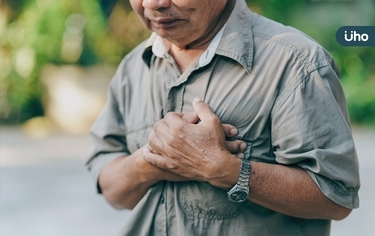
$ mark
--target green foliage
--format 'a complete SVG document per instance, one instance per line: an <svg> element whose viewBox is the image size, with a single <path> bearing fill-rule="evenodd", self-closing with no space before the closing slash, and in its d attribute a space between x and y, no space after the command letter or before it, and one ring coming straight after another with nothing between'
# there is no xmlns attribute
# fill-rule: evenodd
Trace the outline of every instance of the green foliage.
<svg viewBox="0 0 375 236"><path fill-rule="evenodd" d="M247 0L247 2L251 9L255 8L258 9L259 13L272 19L279 22L284 23L288 22L289 15L295 6L304 3L309 2L309 0Z"/></svg>
<svg viewBox="0 0 375 236"><path fill-rule="evenodd" d="M8 122L22 122L29 118L43 114L42 98L43 94L43 86L40 80L40 74L44 65L50 62L57 65L70 64L75 64L83 66L93 65L97 63L108 63L117 64L122 57L127 53L126 49L107 32L107 23L97 0L90 0L71 1L67 0L22 0L23 5L14 3L18 1L7 1L0 11L0 91L2 95L0 99L0 120Z"/></svg>
<svg viewBox="0 0 375 236"><path fill-rule="evenodd" d="M0 121L15 122L24 121L31 117L43 114L42 96L44 92L40 77L44 65L50 63L58 65L75 64L82 66L87 66L99 63L105 63L117 65L124 55L149 35L130 8L129 1L119 0L112 12L110 18L106 19L99 5L99 0L82 0L78 1L62 0L1 0L0 5ZM375 2L371 0L355 1L336 1L286 0L246 0L252 10L284 24L292 26L306 33L323 45L334 57L338 63L352 121L361 124L375 124L375 47L344 47L338 44L335 37L336 32L342 25L375 25Z"/></svg>
<svg viewBox="0 0 375 236"><path fill-rule="evenodd" d="M370 0L356 1L324 1L296 0L248 0L249 7L263 15L287 25L292 26L311 36L328 50L334 57L340 68L341 78L347 99L349 112L353 123L375 125L375 47L344 47L337 43L336 38L336 32L341 26L350 25L375 25L375 2Z"/></svg>
<svg viewBox="0 0 375 236"><path fill-rule="evenodd" d="M367 81L363 82L357 82L359 83L345 81L344 86L346 93L348 105L348 108L350 112L352 121L354 121L359 124L364 124L375 125L375 97L374 93L375 84Z"/></svg>

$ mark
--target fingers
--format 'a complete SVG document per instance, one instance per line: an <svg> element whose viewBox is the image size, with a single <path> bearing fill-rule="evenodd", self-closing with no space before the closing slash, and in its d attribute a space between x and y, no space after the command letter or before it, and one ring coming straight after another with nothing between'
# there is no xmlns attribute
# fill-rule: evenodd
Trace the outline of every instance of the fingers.
<svg viewBox="0 0 375 236"><path fill-rule="evenodd" d="M165 147L162 141L157 135L155 131L156 130L152 130L149 134L148 139L148 141L150 152L156 153L160 153L164 152Z"/></svg>
<svg viewBox="0 0 375 236"><path fill-rule="evenodd" d="M144 160L153 165L159 168L163 168L164 166L164 160L162 156L158 154L153 153L151 147L149 146L145 146L143 149L143 156Z"/></svg>
<svg viewBox="0 0 375 236"><path fill-rule="evenodd" d="M244 156L243 152L245 151L246 147L247 146L245 142L241 140L234 140L232 141L226 141L226 145L228 150L233 154L237 156L237 157L242 159Z"/></svg>
<svg viewBox="0 0 375 236"><path fill-rule="evenodd" d="M203 102L200 98L197 97L193 99L193 106L194 110L201 121L207 120L218 119L216 115L213 112L209 105Z"/></svg>
<svg viewBox="0 0 375 236"><path fill-rule="evenodd" d="M204 103L200 98L196 97L195 99L194 97L193 103L194 111L185 114L181 113L171 112L172 113L167 113L168 115L173 114L174 117L178 117L177 116L181 118L186 122L191 124L195 124L199 122L202 118L206 119L214 117L216 118L216 116L212 111L208 104ZM234 128L235 130L235 126L227 125L228 135L228 137L231 137L235 135L235 134L230 135L231 132L236 132L229 129ZM199 112L199 116L197 112L197 110Z"/></svg>
<svg viewBox="0 0 375 236"><path fill-rule="evenodd" d="M193 103L194 111L187 114L171 112L166 114L166 116L155 124L153 129L150 133L148 142L151 148L150 152L154 154L159 154L164 156L172 150L182 148L175 145L180 142L175 141L181 139L185 140L186 132L192 128L187 129L188 124L196 124L201 119L203 125L200 129L205 129L214 136L222 139L222 145L227 147L228 151L240 158L243 158L243 152L246 148L246 143L241 140L227 139L234 138L238 133L237 128L229 124L221 124L220 120L213 112L210 107L199 98L194 98ZM150 154L148 158L153 158ZM207 120L206 124L203 122Z"/></svg>
<svg viewBox="0 0 375 236"><path fill-rule="evenodd" d="M149 135L148 140L149 145L156 151L156 153L164 155L165 154L172 149L177 148L175 144L176 144L175 140L181 139L181 136L184 136L186 132L186 126L188 123L181 117L185 116L181 113L170 112L165 115L164 119L160 120L154 124L154 126ZM191 122L194 122L194 114L189 114L191 115L187 115L187 119Z"/></svg>
<svg viewBox="0 0 375 236"><path fill-rule="evenodd" d="M182 118L182 119L191 124L196 124L197 122L198 124L199 118L195 111L193 111L188 113L187 113L181 116Z"/></svg>
<svg viewBox="0 0 375 236"><path fill-rule="evenodd" d="M226 143L227 149L233 154L242 159L244 156L243 152L245 151L247 145L246 144L246 143L240 140L234 140L228 141L227 139ZM237 128L229 124L222 124L222 125L226 138L230 138L233 137L238 134L238 132Z"/></svg>
<svg viewBox="0 0 375 236"><path fill-rule="evenodd" d="M193 106L194 110L201 121L203 122L207 120L211 122L216 120L217 121L216 125L217 125L221 124L222 128L224 130L225 138L229 138L234 137L238 134L238 132L237 128L232 125L228 124L222 124L220 122L219 118L215 115L209 105L205 103L199 98L195 97L193 101ZM228 151L235 155L239 158L243 158L244 156L243 152L246 148L246 144L244 141L240 140L233 140L231 141L226 141L226 144Z"/></svg>
<svg viewBox="0 0 375 236"><path fill-rule="evenodd" d="M238 132L237 128L229 124L222 124L223 129L226 137L228 138L229 137L233 137L238 134Z"/></svg>

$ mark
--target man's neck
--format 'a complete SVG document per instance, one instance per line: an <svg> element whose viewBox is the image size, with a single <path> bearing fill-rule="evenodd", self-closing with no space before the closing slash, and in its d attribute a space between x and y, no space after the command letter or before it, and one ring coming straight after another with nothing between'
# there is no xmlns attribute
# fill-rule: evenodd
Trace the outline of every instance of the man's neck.
<svg viewBox="0 0 375 236"><path fill-rule="evenodd" d="M177 64L179 68L181 73L182 73L196 62L200 57L205 50L204 48L183 49L179 48L172 44L169 53L174 59Z"/></svg>
<svg viewBox="0 0 375 236"><path fill-rule="evenodd" d="M181 45L177 42L169 42L164 40L165 44L170 44L169 50L169 54L174 58L182 73L193 64L197 61L202 54L208 47L215 36L221 29L227 21L235 5L236 0L228 0L227 4L224 9L224 10L217 23L211 30L201 37L187 45Z"/></svg>

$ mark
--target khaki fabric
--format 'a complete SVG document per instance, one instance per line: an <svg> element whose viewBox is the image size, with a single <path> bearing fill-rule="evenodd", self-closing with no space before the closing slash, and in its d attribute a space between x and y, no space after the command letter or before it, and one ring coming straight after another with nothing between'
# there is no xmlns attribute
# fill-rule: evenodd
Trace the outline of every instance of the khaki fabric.
<svg viewBox="0 0 375 236"><path fill-rule="evenodd" d="M247 153L252 161L286 165L297 165L306 170L327 197L339 204L349 208L359 207L358 192L360 186L357 157L351 132L345 99L339 79L338 70L332 58L319 44L295 29L287 27L251 12L242 0L238 0L230 18L224 27L214 54L209 62L204 64L197 62L181 75L174 61L167 53L161 54L159 49L152 49L159 38L153 34L148 41L141 44L124 58L109 86L107 104L92 128L93 150L87 164L96 182L103 167L114 158L133 153L147 142L148 135L155 122L163 118L168 111L187 112L192 111L192 99L197 96L209 104L221 121L236 126L240 132L236 138L246 141L249 147ZM228 202L226 191L201 182L190 182L181 183L160 182L151 188L131 213L120 235L263 235L329 235L331 221L300 219L284 215L265 208L249 201L240 204Z"/></svg>

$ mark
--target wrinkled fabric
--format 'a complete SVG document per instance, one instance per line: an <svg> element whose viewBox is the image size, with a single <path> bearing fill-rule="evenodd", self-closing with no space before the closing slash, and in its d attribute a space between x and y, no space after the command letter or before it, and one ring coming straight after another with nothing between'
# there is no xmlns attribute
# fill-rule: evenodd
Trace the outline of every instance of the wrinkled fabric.
<svg viewBox="0 0 375 236"><path fill-rule="evenodd" d="M206 51L192 67L181 73L166 48L160 47L160 38L154 34L125 57L109 86L107 104L93 126L91 133L93 149L87 164L97 184L99 173L107 163L120 156L129 155L147 143L147 137L156 121L162 119L167 112L191 112L193 97L199 97L208 103L222 122L234 125L239 131L238 138L248 143L251 161L288 165L298 165L307 172L325 195L333 201L347 208L355 208L359 206L358 191L360 186L357 156L351 132L345 98L340 84L337 66L330 55L316 42L294 28L287 27L251 12L243 1L239 0L223 30L214 55L202 65L202 57L211 53ZM190 181L177 183L162 181L152 187L132 211L120 235L278 235L329 235L331 221L301 219L281 214L251 202L233 203L228 201L226 191L201 182Z"/></svg>

